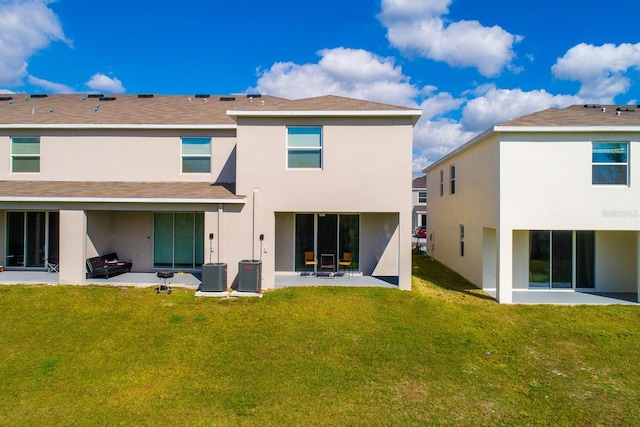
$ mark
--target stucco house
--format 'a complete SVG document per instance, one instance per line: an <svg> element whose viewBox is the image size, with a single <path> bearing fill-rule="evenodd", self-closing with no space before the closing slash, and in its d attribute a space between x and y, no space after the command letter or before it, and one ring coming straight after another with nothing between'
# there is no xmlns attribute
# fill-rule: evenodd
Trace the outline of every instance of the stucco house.
<svg viewBox="0 0 640 427"><path fill-rule="evenodd" d="M421 114L419 110L332 96L293 100L255 94L227 96L197 94L188 96L71 94L57 95L9 95L0 98L0 198L0 257L6 269L44 269L50 259L59 264L59 283L85 284L88 258L112 252L133 265L133 272L174 271L198 272L204 262L228 262L228 282L235 281L241 260L262 260L262 289L273 288L276 273L296 274L304 269L304 251L354 254L354 270L364 275L397 277L400 289L410 290L411 260L410 254L412 129Z"/></svg>
<svg viewBox="0 0 640 427"><path fill-rule="evenodd" d="M427 235L429 253L476 285L494 294L500 303L516 303L520 295L544 289L559 298L562 292L637 293L640 285L640 174L632 172L640 166L640 109L630 106L578 105L560 109L551 108L494 126L425 169L428 178L429 212Z"/></svg>
<svg viewBox="0 0 640 427"><path fill-rule="evenodd" d="M426 175L424 175L413 179L412 184L412 193L413 215L413 229L419 226L427 226L427 198L426 179Z"/></svg>

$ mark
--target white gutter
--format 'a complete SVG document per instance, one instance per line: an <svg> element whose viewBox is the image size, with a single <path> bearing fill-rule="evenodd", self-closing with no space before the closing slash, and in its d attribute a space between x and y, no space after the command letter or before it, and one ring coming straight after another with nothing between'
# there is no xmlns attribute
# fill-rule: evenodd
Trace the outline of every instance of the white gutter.
<svg viewBox="0 0 640 427"><path fill-rule="evenodd" d="M22 124L8 124L4 123L0 125L0 129L114 129L137 130L218 130L237 129L237 124L212 124L208 125L202 124L115 124L49 124L42 123Z"/></svg>
<svg viewBox="0 0 640 427"><path fill-rule="evenodd" d="M613 131L618 132L640 132L640 126L494 126L492 129L497 132L512 132L516 133L543 132L557 132L561 133L574 132L609 132Z"/></svg>
<svg viewBox="0 0 640 427"><path fill-rule="evenodd" d="M189 198L111 198L89 197L56 197L52 196L34 197L18 197L4 196L0 198L0 202L53 202L76 203L146 203L151 204L162 203L185 204L245 204L247 200L243 197L241 198L217 199Z"/></svg>
<svg viewBox="0 0 640 427"><path fill-rule="evenodd" d="M324 110L290 110L286 111L268 110L259 111L237 110L227 110L226 114L231 117L410 117L414 118L414 125L422 114L422 110L342 110L338 111Z"/></svg>

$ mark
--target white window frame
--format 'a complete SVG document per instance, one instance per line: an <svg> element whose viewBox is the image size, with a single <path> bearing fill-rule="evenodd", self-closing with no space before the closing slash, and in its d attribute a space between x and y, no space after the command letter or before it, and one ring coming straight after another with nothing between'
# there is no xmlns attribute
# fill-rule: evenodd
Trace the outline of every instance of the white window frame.
<svg viewBox="0 0 640 427"><path fill-rule="evenodd" d="M322 170L324 166L323 150L324 146L323 126L308 125L304 126L300 126L288 126L286 129L286 157L285 161L287 170ZM319 146L290 146L289 138L291 129L319 129ZM299 151L312 153L313 152L317 152L319 156L319 167L311 167L291 166L290 163L289 156L291 151Z"/></svg>
<svg viewBox="0 0 640 427"><path fill-rule="evenodd" d="M630 154L630 146L629 142L625 141L592 141L592 156L593 156L596 145L611 145L615 144L624 145L626 148L625 152L626 154L626 162L618 162L612 161L610 162L594 161L592 157L592 185L597 186L629 186L630 180L630 164L629 160ZM597 167L603 167L612 166L624 166L626 170L625 181L624 183L606 182L593 183L594 178L593 169Z"/></svg>
<svg viewBox="0 0 640 427"><path fill-rule="evenodd" d="M418 203L425 204L427 203L427 192L425 191L418 191Z"/></svg>
<svg viewBox="0 0 640 427"><path fill-rule="evenodd" d="M181 137L181 154L180 163L181 173L186 174L211 174L211 162L212 154L211 156L212 146L212 138L207 136L203 136L201 137L198 136L194 137ZM184 151L185 145L184 141L189 139L194 140L208 140L209 148L208 153L185 153ZM209 165L208 171L184 171L184 160L190 158L204 158L208 159Z"/></svg>
<svg viewBox="0 0 640 427"><path fill-rule="evenodd" d="M11 143L10 147L11 155L11 173L25 174L30 173L36 174L40 173L41 167L41 141L40 137L11 137ZM26 140L28 139L37 139L38 147L38 153L14 153L14 143L20 140ZM38 171L16 171L14 163L16 159L20 159L20 158L24 159L29 158L37 158L38 162Z"/></svg>

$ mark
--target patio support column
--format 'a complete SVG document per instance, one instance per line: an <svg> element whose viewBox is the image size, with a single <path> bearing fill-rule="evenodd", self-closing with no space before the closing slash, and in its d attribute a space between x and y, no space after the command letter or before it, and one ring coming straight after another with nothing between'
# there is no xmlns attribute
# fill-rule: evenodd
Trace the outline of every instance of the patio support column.
<svg viewBox="0 0 640 427"><path fill-rule="evenodd" d="M636 232L636 244L637 248L636 257L636 286L637 298L637 302L640 302L640 231Z"/></svg>
<svg viewBox="0 0 640 427"><path fill-rule="evenodd" d="M399 227L398 230L402 231L398 233L399 238L398 245L398 279L399 289L410 291L411 289L412 263L412 246L411 233L409 232L412 219L410 211L401 211L399 214Z"/></svg>
<svg viewBox="0 0 640 427"><path fill-rule="evenodd" d="M59 210L59 219L59 282L61 284L81 284L85 282L86 274L86 251L87 219L85 210Z"/></svg>
<svg viewBox="0 0 640 427"><path fill-rule="evenodd" d="M496 298L498 302L508 304L512 303L513 286L512 282L513 274L513 232L511 229L507 229L500 227L498 230L498 260L496 284Z"/></svg>

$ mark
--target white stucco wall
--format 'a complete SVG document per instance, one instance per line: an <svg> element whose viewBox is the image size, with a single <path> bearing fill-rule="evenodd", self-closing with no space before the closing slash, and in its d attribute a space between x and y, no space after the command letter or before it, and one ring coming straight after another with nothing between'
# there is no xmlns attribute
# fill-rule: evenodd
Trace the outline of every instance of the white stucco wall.
<svg viewBox="0 0 640 427"><path fill-rule="evenodd" d="M638 258L638 233L615 231L600 231L596 233L596 263L595 267L596 285L596 290L612 292L638 292L637 262Z"/></svg>
<svg viewBox="0 0 640 427"><path fill-rule="evenodd" d="M436 259L453 269L480 288L488 279L483 276L483 253L485 229L497 230L499 222L499 170L498 166L499 156L499 146L495 138L464 152L427 172L427 186L429 208L427 225L428 253ZM450 194L450 167L454 163L456 170L456 194ZM465 255L460 257L460 225L464 225L465 237ZM440 197L440 169L444 175L444 193Z"/></svg>

